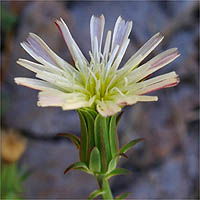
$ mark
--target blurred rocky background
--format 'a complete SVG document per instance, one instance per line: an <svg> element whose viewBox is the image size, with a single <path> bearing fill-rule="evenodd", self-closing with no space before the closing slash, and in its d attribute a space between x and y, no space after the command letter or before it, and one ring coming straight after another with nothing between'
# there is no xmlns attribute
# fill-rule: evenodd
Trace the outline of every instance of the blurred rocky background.
<svg viewBox="0 0 200 200"><path fill-rule="evenodd" d="M145 142L136 145L134 150L128 152L129 160L122 159L120 165L132 171L132 175L116 177L111 180L112 189L115 195L126 191L131 192L129 199L199 199L199 107L199 98L198 94L199 80L198 58L199 52L199 1L100 1L50 1L1 1L1 8L1 87L2 91L1 102L1 125L4 130L11 128L18 131L28 140L25 152L19 161L19 166L31 172L24 184L24 191L22 195L24 199L87 199L89 193L98 187L93 177L77 171L72 172L64 176L63 172L68 165L78 159L78 154L76 150L68 140L57 138L56 133L71 132L79 135L79 120L76 111L63 112L60 108L40 108L36 106L37 96L37 91L14 84L13 78L17 76L34 77L33 73L17 65L15 61L19 58L33 59L20 47L20 43L24 40L29 32L36 33L59 55L72 64L72 60L60 34L54 23L55 19L61 17L65 20L79 46L87 57L90 48L89 27L89 21L92 14L97 15L104 14L106 20L105 29L113 29L116 19L120 15L126 20L133 20L133 29L130 36L131 42L123 62L129 58L144 42L157 32L161 32L165 37L164 42L149 56L147 60L164 50L173 47L177 47L181 54L179 58L154 75L175 70L180 76L181 83L176 87L155 92L159 97L159 102L139 103L126 109L119 126L119 134L121 146L133 138L145 137Z"/></svg>

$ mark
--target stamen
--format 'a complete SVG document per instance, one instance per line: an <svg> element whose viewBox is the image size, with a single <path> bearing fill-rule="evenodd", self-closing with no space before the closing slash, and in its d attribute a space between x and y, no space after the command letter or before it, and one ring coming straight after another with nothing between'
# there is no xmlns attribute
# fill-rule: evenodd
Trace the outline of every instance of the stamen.
<svg viewBox="0 0 200 200"><path fill-rule="evenodd" d="M111 92L115 90L122 96L125 96L121 91L119 88L115 87L111 89Z"/></svg>

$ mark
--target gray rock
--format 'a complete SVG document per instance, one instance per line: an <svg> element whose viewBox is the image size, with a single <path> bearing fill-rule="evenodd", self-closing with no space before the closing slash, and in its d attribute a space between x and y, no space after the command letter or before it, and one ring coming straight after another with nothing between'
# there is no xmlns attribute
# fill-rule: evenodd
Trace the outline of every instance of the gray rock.
<svg viewBox="0 0 200 200"><path fill-rule="evenodd" d="M98 188L94 177L85 173L76 170L72 171L65 175L63 173L66 168L71 164L78 161L78 156L77 149L71 144L66 141L53 143L49 142L42 142L31 140L29 139L28 148L21 161L21 165L27 168L26 169L31 171L31 175L27 179L24 184L24 192L25 190L24 199L34 199L39 198L46 199L50 198L57 199L61 198L66 199L87 199L90 193Z"/></svg>

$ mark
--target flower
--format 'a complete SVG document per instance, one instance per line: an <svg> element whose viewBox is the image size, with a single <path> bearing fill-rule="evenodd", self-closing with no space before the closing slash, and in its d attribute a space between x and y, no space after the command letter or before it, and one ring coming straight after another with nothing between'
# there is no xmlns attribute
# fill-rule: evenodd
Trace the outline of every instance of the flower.
<svg viewBox="0 0 200 200"><path fill-rule="evenodd" d="M139 66L143 59L149 55L164 38L159 32L150 39L127 61L123 67L119 68L122 59L130 41L129 37L132 27L132 21L125 22L120 16L116 22L112 36L110 29L107 33L103 50L102 49L102 42L105 20L103 14L99 17L92 16L90 23L91 47L91 52L89 52L91 58L90 63L84 56L76 43L73 39L65 22L61 19L55 22L61 33L73 58L76 67L74 67L55 54L37 35L30 33L26 41L20 44L38 63L33 62L23 59L19 59L16 63L36 73L36 77L42 80L19 77L14 79L17 84L26 86L40 91L39 94L38 106L46 107L47 106L58 106L65 110L79 109L85 107L91 107L97 110L104 117L113 115L121 110L125 106L135 104L136 102L155 101L159 100L157 96L148 96L144 94L163 88L172 87L178 84L179 80L178 75L174 72L167 73L147 80L145 78L169 63L179 56L179 54L176 48L169 49L161 53L143 65Z"/></svg>

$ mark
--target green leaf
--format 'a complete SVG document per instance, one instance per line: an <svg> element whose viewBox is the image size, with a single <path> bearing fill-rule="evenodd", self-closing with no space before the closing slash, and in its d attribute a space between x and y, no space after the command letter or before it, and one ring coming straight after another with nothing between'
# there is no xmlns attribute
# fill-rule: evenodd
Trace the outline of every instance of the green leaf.
<svg viewBox="0 0 200 200"><path fill-rule="evenodd" d="M80 148L80 152L79 150L80 156L80 160L83 162L88 164L89 160L89 147L88 136L87 125L84 117L81 111L79 109L78 111L80 119L81 129L81 133Z"/></svg>
<svg viewBox="0 0 200 200"><path fill-rule="evenodd" d="M86 164L82 162L78 162L71 164L64 172L64 174L68 173L69 171L74 169L75 170L81 170L90 174L91 174L91 173Z"/></svg>
<svg viewBox="0 0 200 200"><path fill-rule="evenodd" d="M129 173L130 171L126 169L122 168L118 168L113 170L109 173L107 175L106 173L105 179L107 180L113 176L119 175L123 175Z"/></svg>
<svg viewBox="0 0 200 200"><path fill-rule="evenodd" d="M116 123L116 115L115 115L111 117L109 129L109 136L110 146L112 157L113 159L118 153L118 147L119 145L117 132Z"/></svg>
<svg viewBox="0 0 200 200"><path fill-rule="evenodd" d="M136 139L131 141L127 144L123 146L120 150L120 154L124 154L125 153L136 144L139 142L145 140L142 138L138 138L140 139Z"/></svg>
<svg viewBox="0 0 200 200"><path fill-rule="evenodd" d="M130 193L131 192L127 192L125 193L124 193L120 195L119 195L114 199L118 200L122 200L126 198L127 198Z"/></svg>
<svg viewBox="0 0 200 200"><path fill-rule="evenodd" d="M90 155L90 158L89 167L92 172L97 173L101 171L101 162L100 153L97 147L94 147Z"/></svg>
<svg viewBox="0 0 200 200"><path fill-rule="evenodd" d="M97 190L93 191L89 196L89 198L87 199L91 200L95 198L100 195L104 194L106 192L100 189Z"/></svg>
<svg viewBox="0 0 200 200"><path fill-rule="evenodd" d="M119 159L119 156L116 156L116 157L112 159L109 163L108 168L108 172L110 172L114 170L116 168L118 159Z"/></svg>
<svg viewBox="0 0 200 200"><path fill-rule="evenodd" d="M66 133L60 133L55 136L61 136L65 137L69 139L74 143L72 144L76 144L74 145L78 148L76 149L80 149L80 138L79 137L72 134Z"/></svg>

